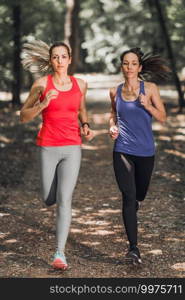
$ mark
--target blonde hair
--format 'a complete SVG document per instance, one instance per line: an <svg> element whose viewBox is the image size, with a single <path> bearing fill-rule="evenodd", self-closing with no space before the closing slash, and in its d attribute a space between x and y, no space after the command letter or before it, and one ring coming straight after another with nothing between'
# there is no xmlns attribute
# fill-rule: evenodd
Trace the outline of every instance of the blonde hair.
<svg viewBox="0 0 185 300"><path fill-rule="evenodd" d="M62 46L66 48L68 53L69 57L71 57L71 50L69 46L66 43L62 42L56 42L54 43L50 46L44 42L40 40L35 40L33 41L28 43L24 43L23 45L22 52L22 63L24 70L28 70L32 73L37 73L39 74L44 73L48 73L52 71L52 68L50 63L50 59L52 52L52 51L55 47L59 47Z"/></svg>
<svg viewBox="0 0 185 300"><path fill-rule="evenodd" d="M23 44L22 53L22 63L24 70L28 70L32 73L47 73L51 71L50 60L49 50L50 48L46 43L40 40L34 40L34 41L27 43Z"/></svg>

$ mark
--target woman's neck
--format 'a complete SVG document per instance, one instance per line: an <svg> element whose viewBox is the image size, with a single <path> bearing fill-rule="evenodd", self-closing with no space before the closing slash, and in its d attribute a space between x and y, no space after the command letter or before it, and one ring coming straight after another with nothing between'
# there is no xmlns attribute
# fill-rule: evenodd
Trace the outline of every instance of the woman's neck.
<svg viewBox="0 0 185 300"><path fill-rule="evenodd" d="M130 91L133 90L137 89L138 87L139 82L138 78L134 78L130 79L126 79L125 82L124 86Z"/></svg>
<svg viewBox="0 0 185 300"><path fill-rule="evenodd" d="M63 84L69 81L69 75L65 72L59 72L61 73L56 72L53 74L54 80L57 84Z"/></svg>

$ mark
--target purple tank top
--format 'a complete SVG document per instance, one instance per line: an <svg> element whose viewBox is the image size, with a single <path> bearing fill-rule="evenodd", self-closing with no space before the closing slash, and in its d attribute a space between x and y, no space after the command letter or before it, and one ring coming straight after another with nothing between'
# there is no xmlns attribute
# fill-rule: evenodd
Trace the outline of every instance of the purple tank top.
<svg viewBox="0 0 185 300"><path fill-rule="evenodd" d="M118 86L116 97L116 106L117 120L119 131L119 135L115 142L114 147L114 151L139 156L153 156L155 153L155 148L153 135L152 130L152 117L150 113L141 105L139 99L132 101L124 100L121 94L123 83ZM140 93L145 94L144 85L144 81L140 81Z"/></svg>

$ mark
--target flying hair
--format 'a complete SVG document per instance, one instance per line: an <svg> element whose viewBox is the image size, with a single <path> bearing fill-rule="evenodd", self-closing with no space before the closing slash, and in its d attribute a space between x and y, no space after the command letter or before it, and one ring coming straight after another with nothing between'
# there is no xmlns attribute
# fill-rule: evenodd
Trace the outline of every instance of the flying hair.
<svg viewBox="0 0 185 300"><path fill-rule="evenodd" d="M51 67L49 62L50 60L49 49L51 48L46 43L40 40L35 40L28 43L24 43L23 45L22 52L22 63L24 70L28 70L32 73L47 73L51 71Z"/></svg>
<svg viewBox="0 0 185 300"><path fill-rule="evenodd" d="M56 42L54 43L50 46L44 42L40 40L33 40L35 41L28 42L23 44L22 51L22 63L24 70L28 70L32 73L43 74L47 74L51 72L52 71L52 67L50 63L50 59L52 51L55 47L61 47L59 46L65 47L68 53L69 57L71 57L71 51L70 46L63 42Z"/></svg>
<svg viewBox="0 0 185 300"><path fill-rule="evenodd" d="M171 71L167 64L167 61L158 54L154 54L150 52L144 54L141 50L142 49L135 47L137 48L132 48L123 52L120 57L121 62L123 61L124 57L127 53L133 53L137 55L139 62L140 65L142 65L142 69L140 73L138 75L140 79L147 81L152 81L165 80L169 78L169 75Z"/></svg>

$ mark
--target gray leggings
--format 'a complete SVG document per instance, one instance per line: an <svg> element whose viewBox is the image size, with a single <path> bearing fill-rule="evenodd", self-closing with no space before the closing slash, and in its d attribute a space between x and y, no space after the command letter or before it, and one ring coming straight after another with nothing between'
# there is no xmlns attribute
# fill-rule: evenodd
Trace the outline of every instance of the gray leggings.
<svg viewBox="0 0 185 300"><path fill-rule="evenodd" d="M64 146L40 147L40 160L41 184L43 200L47 206L57 203L57 214L56 227L57 249L60 251L64 251L68 235L71 222L71 208L72 196L77 180L79 172L81 160L81 145L74 145L70 146Z"/></svg>

